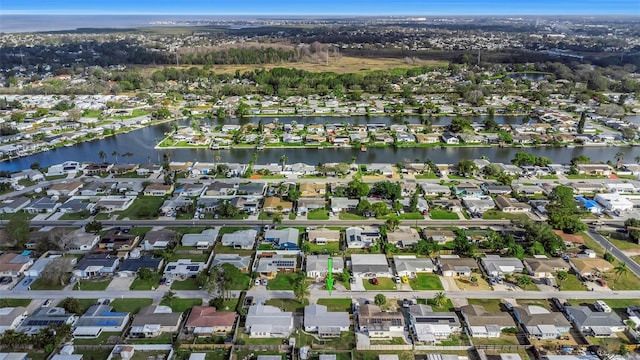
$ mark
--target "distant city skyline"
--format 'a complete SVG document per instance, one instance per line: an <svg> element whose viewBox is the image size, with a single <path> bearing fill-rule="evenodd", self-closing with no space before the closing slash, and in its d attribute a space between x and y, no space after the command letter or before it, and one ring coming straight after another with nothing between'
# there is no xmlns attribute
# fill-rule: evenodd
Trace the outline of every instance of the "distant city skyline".
<svg viewBox="0 0 640 360"><path fill-rule="evenodd" d="M312 2L287 0L266 1L258 0L231 1L209 0L188 0L184 1L166 0L113 0L106 2L97 2L82 0L3 0L0 6L0 15L23 14L116 14L121 15L132 14L183 15L328 15L360 15L364 16L379 15L405 15L409 16L448 15L634 15L640 16L640 0L519 0L435 0L431 1L419 0L384 1L376 0L330 0Z"/></svg>

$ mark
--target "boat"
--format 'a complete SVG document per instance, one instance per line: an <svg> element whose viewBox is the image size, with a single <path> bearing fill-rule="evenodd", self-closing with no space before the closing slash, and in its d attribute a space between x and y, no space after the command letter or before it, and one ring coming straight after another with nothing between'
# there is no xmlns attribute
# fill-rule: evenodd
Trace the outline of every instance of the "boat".
<svg viewBox="0 0 640 360"><path fill-rule="evenodd" d="M366 152L367 151L367 147L364 145L362 145L360 149L362 152Z"/></svg>
<svg viewBox="0 0 640 360"><path fill-rule="evenodd" d="M264 150L265 148L266 147L262 144L256 146L256 150Z"/></svg>

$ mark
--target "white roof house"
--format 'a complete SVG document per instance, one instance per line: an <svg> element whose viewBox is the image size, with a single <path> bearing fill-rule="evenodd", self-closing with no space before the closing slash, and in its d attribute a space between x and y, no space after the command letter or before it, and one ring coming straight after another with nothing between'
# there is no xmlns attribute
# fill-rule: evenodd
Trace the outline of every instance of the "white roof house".
<svg viewBox="0 0 640 360"><path fill-rule="evenodd" d="M383 254L352 254L351 259L351 264L353 273L363 277L391 277L391 273L389 267L386 256Z"/></svg>
<svg viewBox="0 0 640 360"><path fill-rule="evenodd" d="M223 234L221 241L222 246L230 246L236 249L253 249L257 235L257 231L253 229L247 230L242 230L231 233Z"/></svg>
<svg viewBox="0 0 640 360"><path fill-rule="evenodd" d="M623 212L631 210L633 207L633 203L629 200L621 195L617 193L604 193L602 194L595 194L594 200L604 207L606 210L614 212Z"/></svg>
<svg viewBox="0 0 640 360"><path fill-rule="evenodd" d="M363 248L373 246L380 238L380 233L376 228L368 227L364 229L360 227L350 227L345 230L346 237L347 247L352 248Z"/></svg>
<svg viewBox="0 0 640 360"><path fill-rule="evenodd" d="M205 267L205 262L194 262L190 259L180 259L177 261L168 263L163 272L164 276L171 279L176 278L188 278L193 276L197 276Z"/></svg>
<svg viewBox="0 0 640 360"><path fill-rule="evenodd" d="M278 307L260 304L250 306L246 317L245 330L251 337L260 338L268 338L272 337L281 338L286 338L293 332L294 328L293 316L292 312L282 312Z"/></svg>
<svg viewBox="0 0 640 360"><path fill-rule="evenodd" d="M393 257L395 265L397 275L399 276L416 277L417 273L433 273L435 266L431 258L418 258L413 255L397 255Z"/></svg>
<svg viewBox="0 0 640 360"><path fill-rule="evenodd" d="M340 333L349 330L350 324L349 313L345 312L328 312L326 306L316 304L312 304L305 307L304 312L304 327L306 332L317 332L320 337L336 337L340 336Z"/></svg>
<svg viewBox="0 0 640 360"><path fill-rule="evenodd" d="M181 242L183 246L194 246L198 248L207 248L213 246L218 236L219 230L218 228L213 228L205 230L200 234L187 234L183 235Z"/></svg>
<svg viewBox="0 0 640 360"><path fill-rule="evenodd" d="M504 258L497 255L488 255L480 259L481 264L485 270L490 276L494 276L499 277L506 273L521 273L524 269L523 262L516 258Z"/></svg>
<svg viewBox="0 0 640 360"><path fill-rule="evenodd" d="M328 273L328 263L329 255L310 255L306 257L306 265L305 270L308 278L324 278ZM344 268L344 259L341 257L332 257L332 268L333 274L339 274L343 272Z"/></svg>

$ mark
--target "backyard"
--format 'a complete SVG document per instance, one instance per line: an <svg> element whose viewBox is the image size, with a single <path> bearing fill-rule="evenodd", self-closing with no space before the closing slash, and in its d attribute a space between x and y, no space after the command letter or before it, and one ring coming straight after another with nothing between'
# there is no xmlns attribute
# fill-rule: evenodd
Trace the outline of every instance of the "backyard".
<svg viewBox="0 0 640 360"><path fill-rule="evenodd" d="M298 275L294 273L279 273L275 278L268 281L267 288L269 290L292 290Z"/></svg>
<svg viewBox="0 0 640 360"><path fill-rule="evenodd" d="M345 298L321 298L323 299L318 299L317 304L327 306L327 310L330 312L352 312L352 300Z"/></svg>

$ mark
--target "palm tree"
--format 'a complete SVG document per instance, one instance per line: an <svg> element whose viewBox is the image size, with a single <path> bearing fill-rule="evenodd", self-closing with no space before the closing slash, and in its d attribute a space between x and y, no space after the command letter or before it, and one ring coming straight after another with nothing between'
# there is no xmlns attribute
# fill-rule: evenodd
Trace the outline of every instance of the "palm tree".
<svg viewBox="0 0 640 360"><path fill-rule="evenodd" d="M285 167L285 165L288 160L287 156L284 154L280 157L280 161L282 164L282 171L284 171Z"/></svg>
<svg viewBox="0 0 640 360"><path fill-rule="evenodd" d="M385 223L386 227L392 232L397 230L400 222L397 218L390 218L385 221Z"/></svg>
<svg viewBox="0 0 640 360"><path fill-rule="evenodd" d="M560 271L556 271L556 279L557 279L559 284L557 285L561 285L563 281L567 279L568 277L568 272L563 270L558 270Z"/></svg>
<svg viewBox="0 0 640 360"><path fill-rule="evenodd" d="M293 289L294 295L301 304L303 300L310 295L309 286L305 279L299 279L294 285Z"/></svg>
<svg viewBox="0 0 640 360"><path fill-rule="evenodd" d="M433 299L433 303L438 307L443 307L447 300L447 298L444 292L440 291L435 295Z"/></svg>
<svg viewBox="0 0 640 360"><path fill-rule="evenodd" d="M100 150L98 154L99 159L100 157L101 162L105 162L106 158L107 158L107 154L102 150Z"/></svg>
<svg viewBox="0 0 640 360"><path fill-rule="evenodd" d="M532 279L527 275L523 275L519 277L518 276L517 283L519 287L524 288L532 284Z"/></svg>
<svg viewBox="0 0 640 360"><path fill-rule="evenodd" d="M617 265L614 267L614 271L616 275L616 279L620 278L620 276L624 276L626 277L629 271L629 270L626 263L621 261L619 261Z"/></svg>
<svg viewBox="0 0 640 360"><path fill-rule="evenodd" d="M640 164L640 155L638 155L633 159L635 160L637 164Z"/></svg>
<svg viewBox="0 0 640 360"><path fill-rule="evenodd" d="M115 157L115 163L118 163L118 158L119 154L117 150L115 150L110 154Z"/></svg>

